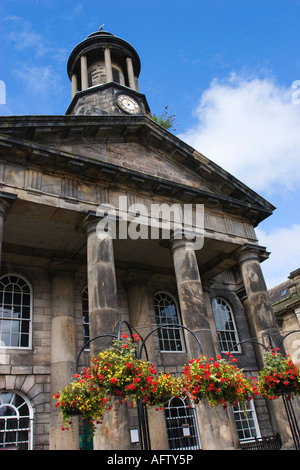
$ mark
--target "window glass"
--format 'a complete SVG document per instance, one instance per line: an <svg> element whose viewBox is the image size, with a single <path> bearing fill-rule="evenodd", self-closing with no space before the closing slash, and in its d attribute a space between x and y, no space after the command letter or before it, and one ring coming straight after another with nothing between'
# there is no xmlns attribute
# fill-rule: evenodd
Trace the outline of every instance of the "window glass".
<svg viewBox="0 0 300 470"><path fill-rule="evenodd" d="M230 305L222 298L215 298L212 302L212 308L214 316L216 327L218 339L220 346L221 352L240 352L240 346L236 344L239 342L239 341L234 321L233 313Z"/></svg>
<svg viewBox="0 0 300 470"><path fill-rule="evenodd" d="M86 344L89 340L89 315L88 294L88 289L87 287L83 290L82 295L82 311L83 331L83 344ZM88 344L87 349L89 349L89 345Z"/></svg>
<svg viewBox="0 0 300 470"><path fill-rule="evenodd" d="M30 347L31 337L31 322L32 300L31 290L29 285L22 277L15 275L10 275L0 278L0 347L26 348Z"/></svg>
<svg viewBox="0 0 300 470"><path fill-rule="evenodd" d="M187 396L183 399L173 397L165 408L165 414L167 429L168 439L170 450L180 450L189 449L191 450L200 449L200 443L198 429L194 407L192 407Z"/></svg>
<svg viewBox="0 0 300 470"><path fill-rule="evenodd" d="M180 320L179 315L176 304L173 298L168 294L164 292L158 292L154 297L154 303L155 313L157 325L166 324L180 324ZM184 345L182 331L182 327L168 326L158 330L160 349L161 351L184 352Z"/></svg>
<svg viewBox="0 0 300 470"><path fill-rule="evenodd" d="M239 438L240 442L248 440L252 440L260 436L260 432L256 415L254 404L252 400L247 404L247 407L243 407L239 404L233 407L234 415L236 423Z"/></svg>
<svg viewBox="0 0 300 470"><path fill-rule="evenodd" d="M32 430L33 416L32 409L28 401L17 393L9 392L0 393L0 448L8 448L20 450L30 450L32 447Z"/></svg>

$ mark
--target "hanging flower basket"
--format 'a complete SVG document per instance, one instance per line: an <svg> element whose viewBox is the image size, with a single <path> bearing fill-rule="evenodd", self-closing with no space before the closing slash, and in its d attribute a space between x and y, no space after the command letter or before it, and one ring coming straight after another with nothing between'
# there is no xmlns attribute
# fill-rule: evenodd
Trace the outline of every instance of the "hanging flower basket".
<svg viewBox="0 0 300 470"><path fill-rule="evenodd" d="M176 377L167 372L168 373L159 373L156 379L153 384L154 385L151 389L151 391L147 398L144 402L149 405L158 408L163 408L168 401L175 397L179 397L183 396L182 377Z"/></svg>
<svg viewBox="0 0 300 470"><path fill-rule="evenodd" d="M81 374L76 374L74 381L54 396L57 400L56 406L62 411L63 427L67 429L71 421L71 416L76 413L80 414L83 419L87 417L93 431L94 423L101 423L105 414L111 410L113 397L119 397L118 401L121 405L125 401L129 401L130 406L134 406L139 402L152 406L164 407L164 403L181 392L181 380L174 377L167 373L158 373L153 365L145 361L136 358L136 344L140 338L134 334L131 340L124 333L121 340L115 340L111 347L102 352L96 357L92 359L92 364L89 368L85 368Z"/></svg>
<svg viewBox="0 0 300 470"><path fill-rule="evenodd" d="M294 395L300 395L300 370L298 366L293 363L289 356L283 356L277 348L277 352L273 350L265 353L264 361L265 365L263 369L259 372L258 381L258 392L264 397L271 399L271 400L276 399L285 394L289 400Z"/></svg>
<svg viewBox="0 0 300 470"><path fill-rule="evenodd" d="M195 404L206 400L211 406L222 405L224 409L229 405L233 405L250 401L257 393L257 389L255 379L251 377L245 377L242 370L235 365L217 355L216 360L208 359L202 355L199 358L190 360L188 365L185 367L183 377L184 392L189 395ZM236 362L236 359L230 356L233 362Z"/></svg>

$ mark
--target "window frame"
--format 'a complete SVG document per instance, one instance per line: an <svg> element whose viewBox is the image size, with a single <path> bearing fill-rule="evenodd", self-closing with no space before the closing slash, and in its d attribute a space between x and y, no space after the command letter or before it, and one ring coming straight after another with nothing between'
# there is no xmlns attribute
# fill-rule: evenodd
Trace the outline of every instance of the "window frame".
<svg viewBox="0 0 300 470"><path fill-rule="evenodd" d="M5 390L0 393L0 409L7 407L14 409L14 415L8 416L4 415L0 415L0 422L4 420L4 430L2 430L0 425L0 434L3 433L4 435L8 432L17 432L21 430L28 433L28 449L25 450L33 450L33 416L34 418L33 408L30 402L26 396L19 391L9 390ZM17 419L18 425L16 429L10 429L6 426L10 419ZM21 419L28 419L29 423L28 427L19 429L19 423ZM17 406L12 403L15 395L24 400L21 404ZM20 415L20 408L25 405L27 406L28 412L25 416ZM15 446L5 446L0 445L0 449L18 448L18 442L17 440ZM3 395L7 394L11 394L12 395L9 401L3 401ZM4 436L3 443L5 444L5 437Z"/></svg>
<svg viewBox="0 0 300 470"><path fill-rule="evenodd" d="M212 299L211 304L215 323L217 335L218 342L220 349L221 353L231 352L231 354L239 354L242 352L239 342L239 337L236 325L233 309L229 301L221 296L217 296ZM219 300L222 302L230 313L230 321L233 325L233 329L218 329L218 323L219 319L217 317L217 313L214 307L214 302ZM222 333L226 335L228 332L230 335L234 335L234 341L231 339L222 339L221 336ZM231 348L227 349L223 348L225 341L227 345L231 341ZM237 350L233 350L234 344L236 349ZM223 319L220 320L223 321Z"/></svg>
<svg viewBox="0 0 300 470"><path fill-rule="evenodd" d="M83 336L82 334L83 341L83 345L85 345L90 339L90 332L89 311L89 299L88 286L87 286L82 290L81 295L81 310L82 316L81 314L82 319L82 323L83 331L82 330ZM83 302L86 301L87 303L87 309L84 309ZM88 336L85 335L85 328L89 329L88 330ZM89 344L85 349L85 351L89 351L90 349ZM85 315L86 316L88 317L88 321L84 321L84 320ZM86 298L84 299L83 295L86 295Z"/></svg>
<svg viewBox="0 0 300 470"><path fill-rule="evenodd" d="M164 409L168 441L170 450L201 450L201 443L198 423L196 411L194 404L190 402L189 398L187 396L183 398L173 397L169 400ZM183 433L183 425L185 424L189 425L189 429L194 428L192 436L185 437ZM178 441L182 444L184 443L188 444L190 439L195 439L195 445L177 446L172 447L172 442ZM180 406L172 405L172 401L174 404L174 400L180 401L182 403ZM182 435L180 436L181 431L182 431ZM185 413L181 413L182 410ZM173 414L171 410L173 410Z"/></svg>
<svg viewBox="0 0 300 470"><path fill-rule="evenodd" d="M232 406L235 421L240 444L241 443L246 442L250 442L261 437L261 434L259 425L255 408L254 400L249 401L245 409L241 408L239 403L237 406ZM246 434L245 433L246 430L252 435L249 437L245 437L241 438L240 433ZM244 427L238 428L238 423L242 423L247 421L248 426ZM250 427L249 422L250 420L254 420L253 421L254 426ZM254 436L252 430L255 429L256 436ZM248 415L252 412L252 416L249 419ZM238 414L242 419L237 418Z"/></svg>
<svg viewBox="0 0 300 470"><path fill-rule="evenodd" d="M176 327L172 326L172 327L165 326L157 330L158 334L159 344L160 349L159 349L161 353L186 353L186 349L184 337L183 332L181 327ZM156 310L158 306L155 301L156 295L164 295L168 297L173 301L175 308L177 320L178 324L181 324L181 317L179 307L177 302L173 295L166 291L160 290L154 294L153 299L155 318L157 326L164 323L169 323L167 322L158 322L158 317L161 321L161 315L157 316ZM167 338L167 339L162 337L161 330L179 330L179 339L173 338L175 339ZM170 349L161 349L161 345L165 346L166 343L172 341L176 341L180 341L181 346L181 350L177 349L174 350Z"/></svg>
<svg viewBox="0 0 300 470"><path fill-rule="evenodd" d="M0 276L0 291L5 292L5 288L2 288L1 284L4 278L8 278L15 277L22 280L27 286L29 290L30 299L29 312L29 317L30 318L26 319L22 317L15 321L18 321L20 326L22 321L28 321L29 328L28 333L28 346L20 346L22 345L17 346L9 345L10 346L0 344L0 349L8 349L12 350L14 349L19 350L23 350L23 351L32 349L32 333L33 327L32 329L33 315L33 291L32 287L30 283L23 275L16 273L8 273ZM13 321L13 318L9 319L10 318L0 317L0 320ZM2 302L2 306L0 303L0 309L1 307L6 304ZM11 336L12 332L10 332L10 344L11 342ZM19 339L21 339L21 334L19 331ZM14 304L11 304L13 308L14 308ZM10 284L17 284L11 282ZM5 284L8 286L9 284ZM22 306L23 308L23 303ZM1 339L1 334L0 337Z"/></svg>

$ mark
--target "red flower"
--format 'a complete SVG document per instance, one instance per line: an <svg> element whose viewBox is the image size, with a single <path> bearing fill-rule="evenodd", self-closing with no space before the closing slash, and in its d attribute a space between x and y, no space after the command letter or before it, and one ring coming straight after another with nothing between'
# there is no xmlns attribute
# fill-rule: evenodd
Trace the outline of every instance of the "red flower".
<svg viewBox="0 0 300 470"><path fill-rule="evenodd" d="M136 334L133 334L132 337L135 341L140 341L140 337Z"/></svg>
<svg viewBox="0 0 300 470"><path fill-rule="evenodd" d="M127 336L124 332L122 335L123 340L124 339L128 338L127 337Z"/></svg>

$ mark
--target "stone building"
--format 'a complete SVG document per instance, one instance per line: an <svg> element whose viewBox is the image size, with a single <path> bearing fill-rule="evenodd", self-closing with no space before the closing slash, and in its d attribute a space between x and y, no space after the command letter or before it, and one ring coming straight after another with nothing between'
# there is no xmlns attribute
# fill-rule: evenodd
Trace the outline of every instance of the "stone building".
<svg viewBox="0 0 300 470"><path fill-rule="evenodd" d="M287 280L269 290L270 299L273 305L273 309L277 319L277 321L280 326L282 337L285 337L284 344L287 353L291 356L292 360L296 363L300 363L300 280L300 268L290 273Z"/></svg>
<svg viewBox="0 0 300 470"><path fill-rule="evenodd" d="M67 69L72 85L72 100L65 115L8 116L0 118L0 228L1 252L0 421L0 447L16 447L20 449L72 449L87 448L84 424L75 421L73 432L61 431L61 419L51 396L73 379L78 354L87 340L105 332L115 331L121 320L127 320L144 337L162 322L177 322L192 330L200 340L205 354L211 357L231 350L246 371L254 375L262 363L262 351L250 342L238 344L247 338L258 338L267 343L269 332L278 340L279 331L265 284L260 264L268 255L256 238L255 227L275 210L272 205L231 175L152 120L146 98L139 90L140 59L134 48L124 40L102 30L92 34L75 47L69 57ZM151 449L238 449L245 439L280 433L283 446L291 446L291 436L283 409L258 398L245 415L234 409L212 411L203 405L194 410L185 400L171 400L165 410L148 409ZM190 357L199 356L199 348L186 331L170 326L151 335L148 344L149 358L159 369L179 373ZM112 416L106 434L100 426L93 440L93 449L140 449L140 439L131 439L138 426L136 410L125 410ZM191 208L188 230L183 237L174 218L168 237L163 230L150 231L149 213L155 208L157 221L167 221L172 209L179 211L185 207ZM115 211L118 207L118 214L109 230L98 235L97 225ZM89 364L90 355L100 347L96 341L81 355L80 366ZM182 437L183 423L189 423L190 437ZM193 224L198 208L202 208L200 224Z"/></svg>

